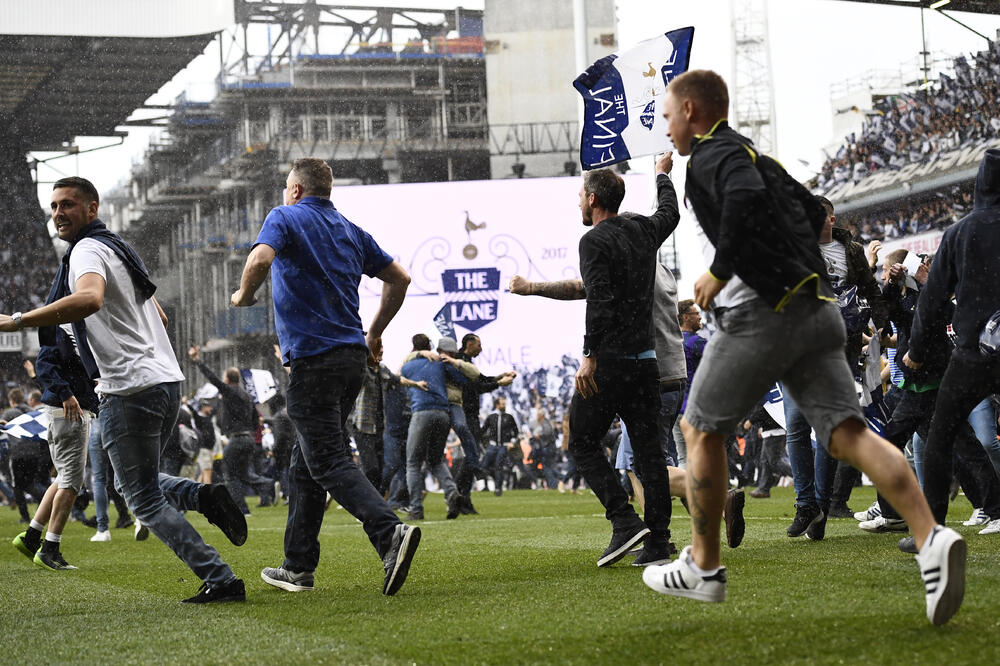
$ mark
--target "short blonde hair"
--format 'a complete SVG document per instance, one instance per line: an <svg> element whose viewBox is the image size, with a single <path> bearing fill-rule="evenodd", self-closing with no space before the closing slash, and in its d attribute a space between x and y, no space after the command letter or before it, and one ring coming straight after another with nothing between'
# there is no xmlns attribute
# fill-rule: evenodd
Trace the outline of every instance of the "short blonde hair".
<svg viewBox="0 0 1000 666"><path fill-rule="evenodd" d="M708 115L715 119L727 118L729 107L729 98L727 85L720 75L710 70L691 70L673 79L669 85L667 90L679 100L691 99Z"/></svg>

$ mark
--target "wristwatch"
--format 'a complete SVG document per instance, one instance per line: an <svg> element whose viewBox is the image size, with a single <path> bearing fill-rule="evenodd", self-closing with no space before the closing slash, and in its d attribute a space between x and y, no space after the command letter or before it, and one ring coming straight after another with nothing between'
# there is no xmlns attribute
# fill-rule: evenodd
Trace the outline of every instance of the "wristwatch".
<svg viewBox="0 0 1000 666"><path fill-rule="evenodd" d="M22 330L23 326L22 321L22 312L16 312L11 315L11 319L12 319L16 326L18 331Z"/></svg>
<svg viewBox="0 0 1000 666"><path fill-rule="evenodd" d="M592 352L590 348L589 347L585 347L582 353L583 357L588 358L592 357Z"/></svg>

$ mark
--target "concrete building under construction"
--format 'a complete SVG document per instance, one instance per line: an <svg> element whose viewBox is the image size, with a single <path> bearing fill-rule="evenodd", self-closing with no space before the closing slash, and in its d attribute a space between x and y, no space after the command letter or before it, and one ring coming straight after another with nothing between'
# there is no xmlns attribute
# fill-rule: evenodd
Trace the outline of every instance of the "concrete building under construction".
<svg viewBox="0 0 1000 666"><path fill-rule="evenodd" d="M220 351L222 364L273 368L273 314L268 293L261 293L261 304L250 308L232 309L227 299L238 283L247 251L269 209L281 203L285 178L294 159L310 156L328 160L337 184L399 183L490 178L481 11L353 10L314 3L236 2L237 26L218 37L221 69L218 94L210 103L194 103L180 97L163 123L166 131L151 145L143 162L134 168L129 189L108 196L114 225L140 247L161 287L160 300L172 306L172 337L182 343L206 343ZM327 53L333 29L352 34L341 53ZM267 48L252 53L253 40Z"/></svg>

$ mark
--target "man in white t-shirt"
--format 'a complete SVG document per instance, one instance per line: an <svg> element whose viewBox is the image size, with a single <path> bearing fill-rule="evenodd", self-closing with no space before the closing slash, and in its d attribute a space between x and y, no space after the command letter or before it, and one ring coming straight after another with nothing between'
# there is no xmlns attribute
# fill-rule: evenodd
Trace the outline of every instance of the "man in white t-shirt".
<svg viewBox="0 0 1000 666"><path fill-rule="evenodd" d="M164 313L152 295L155 289L140 258L131 247L107 229L97 217L99 196L93 185L83 178L63 178L54 184L51 202L52 218L60 238L71 243L45 306L29 312L0 315L0 331L13 331L28 326L41 327L40 340L56 324L71 323L80 358L89 376L98 380L100 429L119 486L136 516L205 582L197 594L185 602L198 603L245 600L244 584L188 522L179 510L199 510L237 545L245 541L246 528L241 515L233 516L234 504L225 489L158 473L159 452L177 420L182 375L167 336Z"/></svg>

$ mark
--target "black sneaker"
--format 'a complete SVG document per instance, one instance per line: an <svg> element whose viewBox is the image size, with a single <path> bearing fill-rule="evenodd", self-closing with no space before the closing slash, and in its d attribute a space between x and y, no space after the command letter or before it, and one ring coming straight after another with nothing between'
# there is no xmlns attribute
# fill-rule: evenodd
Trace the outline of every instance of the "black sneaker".
<svg viewBox="0 0 1000 666"><path fill-rule="evenodd" d="M244 583L240 578L235 578L231 581L223 585L213 587L206 583L203 583L197 594L190 598L183 600L183 603L203 604L208 603L237 602L245 601L246 597Z"/></svg>
<svg viewBox="0 0 1000 666"><path fill-rule="evenodd" d="M614 530L610 544L597 561L598 567L604 567L612 565L626 555L635 545L644 540L651 531L640 521L629 528L620 530Z"/></svg>
<svg viewBox="0 0 1000 666"><path fill-rule="evenodd" d="M225 486L217 484L203 486L199 491L199 502L200 512L205 516L209 523L217 526L234 545L239 546L243 545L247 539L247 530L246 519L240 508L233 499Z"/></svg>
<svg viewBox="0 0 1000 666"><path fill-rule="evenodd" d="M824 515L821 509L817 506L796 507L796 514L792 524L787 528L787 536L794 538L802 536L813 523L823 519Z"/></svg>
<svg viewBox="0 0 1000 666"><path fill-rule="evenodd" d="M120 515L116 521L115 528L122 529L132 527L134 523L133 519L130 515L126 514L124 515ZM93 527L96 527L96 519L95 517Z"/></svg>
<svg viewBox="0 0 1000 666"><path fill-rule="evenodd" d="M898 545L898 549L903 552L916 555L919 552L915 542L915 537L911 536L907 536L899 540Z"/></svg>
<svg viewBox="0 0 1000 666"><path fill-rule="evenodd" d="M820 541L824 539L827 520L827 516L821 512L820 516L811 523L805 532L807 539L814 541ZM851 513L851 517L853 517L853 513Z"/></svg>
<svg viewBox="0 0 1000 666"><path fill-rule="evenodd" d="M97 528L97 520L96 516L93 517L87 517L80 521L82 525L91 528Z"/></svg>
<svg viewBox="0 0 1000 666"><path fill-rule="evenodd" d="M419 527L401 523L396 526L392 539L392 544L388 553L383 560L385 572L383 594L389 596L394 595L402 586L407 576L413 556L420 542L421 532Z"/></svg>
<svg viewBox="0 0 1000 666"><path fill-rule="evenodd" d="M447 510L446 519L450 520L455 519L461 514L461 504L462 496L456 491L449 495L446 499Z"/></svg>
<svg viewBox="0 0 1000 666"><path fill-rule="evenodd" d="M671 541L664 547L655 547L648 539L632 564L632 566L641 567L666 564L671 561L671 555L676 553L676 547Z"/></svg>
<svg viewBox="0 0 1000 666"><path fill-rule="evenodd" d="M73 570L77 570L78 567L68 564L59 551L51 552L46 552L43 548L34 553L33 563L39 567L53 571Z"/></svg>
<svg viewBox="0 0 1000 666"><path fill-rule="evenodd" d="M478 515L478 511L474 507L471 501L471 497L468 495L462 495L459 510L464 515Z"/></svg>
<svg viewBox="0 0 1000 666"><path fill-rule="evenodd" d="M743 513L745 502L745 495L743 489L730 489L727 494L727 498L724 507L723 518L725 523L727 544L730 548L737 548L741 543L745 534L745 521Z"/></svg>
<svg viewBox="0 0 1000 666"><path fill-rule="evenodd" d="M275 568L264 568L261 573L261 577L264 582L268 584L290 592L309 591L314 590L314 576L312 572L293 572L282 567Z"/></svg>
<svg viewBox="0 0 1000 666"><path fill-rule="evenodd" d="M831 505L827 515L828 518L838 519L843 518L854 518L854 511L844 502L839 502Z"/></svg>
<svg viewBox="0 0 1000 666"><path fill-rule="evenodd" d="M407 510L407 517L411 520L424 520L424 512L422 508L411 508Z"/></svg>

